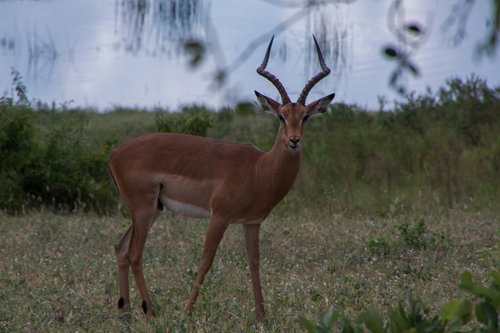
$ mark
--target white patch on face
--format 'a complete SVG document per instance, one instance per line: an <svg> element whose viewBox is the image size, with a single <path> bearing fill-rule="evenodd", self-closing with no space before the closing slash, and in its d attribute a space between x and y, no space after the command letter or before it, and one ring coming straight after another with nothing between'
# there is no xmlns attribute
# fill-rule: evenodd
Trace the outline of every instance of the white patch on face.
<svg viewBox="0 0 500 333"><path fill-rule="evenodd" d="M294 153L300 152L301 148L301 144L300 142L295 145L294 145L290 142L286 144L288 151Z"/></svg>
<svg viewBox="0 0 500 333"><path fill-rule="evenodd" d="M191 204L185 203L175 200L164 197L162 197L162 201L167 208L171 211L176 214L182 215L190 217L201 218L206 218L211 216L210 212L203 208Z"/></svg>

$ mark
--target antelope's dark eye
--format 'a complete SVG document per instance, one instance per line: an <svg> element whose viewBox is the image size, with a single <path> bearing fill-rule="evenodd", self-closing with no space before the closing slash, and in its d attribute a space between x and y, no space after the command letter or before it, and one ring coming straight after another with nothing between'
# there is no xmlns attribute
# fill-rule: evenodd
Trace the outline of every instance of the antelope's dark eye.
<svg viewBox="0 0 500 333"><path fill-rule="evenodd" d="M285 123L285 119L284 119L283 115L279 114L277 116L279 120L283 123Z"/></svg>
<svg viewBox="0 0 500 333"><path fill-rule="evenodd" d="M310 116L309 115L305 115L302 120L303 123L307 122L307 120L308 120Z"/></svg>

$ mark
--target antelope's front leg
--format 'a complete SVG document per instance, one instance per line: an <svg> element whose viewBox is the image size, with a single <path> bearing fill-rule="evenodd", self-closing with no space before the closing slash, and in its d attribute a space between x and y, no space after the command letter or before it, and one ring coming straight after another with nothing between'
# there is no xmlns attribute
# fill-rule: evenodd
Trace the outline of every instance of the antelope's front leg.
<svg viewBox="0 0 500 333"><path fill-rule="evenodd" d="M259 263L260 259L259 248L259 240L260 224L244 224L244 230L245 242L247 254L247 258L250 271L253 291L255 302L255 312L257 319L261 319L265 317L264 302L261 287Z"/></svg>
<svg viewBox="0 0 500 333"><path fill-rule="evenodd" d="M228 226L225 220L213 216L209 224L205 239L204 247L201 256L199 267L194 284L191 290L189 298L184 310L188 312L191 311L198 296L200 288L204 280L204 279L212 264L219 244Z"/></svg>

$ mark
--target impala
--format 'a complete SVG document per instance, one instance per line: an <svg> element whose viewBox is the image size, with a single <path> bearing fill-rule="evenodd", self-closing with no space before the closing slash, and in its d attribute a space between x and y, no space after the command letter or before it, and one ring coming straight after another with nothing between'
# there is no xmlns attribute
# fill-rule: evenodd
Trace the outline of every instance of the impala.
<svg viewBox="0 0 500 333"><path fill-rule="evenodd" d="M306 84L295 104L291 102L282 83L266 69L274 36L271 40L262 63L257 69L257 73L269 80L277 89L281 97L281 103L254 91L263 109L275 115L281 122L274 145L270 151L264 152L252 145L217 141L202 137L180 134L156 133L135 138L116 148L109 157L109 169L122 201L128 209L132 223L115 247L118 269L120 295L117 306L121 312L129 309L129 266L131 268L142 299L142 308L147 317L155 314L143 274L142 261L143 251L149 230L164 207L176 213L191 217L210 218L197 274L184 310L191 311L204 279L211 266L219 244L228 226L232 224L242 224L255 303L255 314L259 318L265 315L259 269L259 237L260 225L291 188L299 169L305 122L312 116L324 113L334 97L334 93L306 105L306 97L315 84L331 72L325 63L318 43L313 36L320 65L322 70Z"/></svg>

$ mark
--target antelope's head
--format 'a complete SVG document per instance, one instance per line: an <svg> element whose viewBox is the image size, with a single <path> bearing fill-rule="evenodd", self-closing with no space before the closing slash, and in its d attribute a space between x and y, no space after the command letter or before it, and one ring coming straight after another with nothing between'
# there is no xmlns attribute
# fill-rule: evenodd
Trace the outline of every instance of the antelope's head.
<svg viewBox="0 0 500 333"><path fill-rule="evenodd" d="M257 69L257 73L266 78L276 87L282 99L281 103L256 91L254 91L264 111L274 114L281 121L280 134L287 150L291 152L299 152L301 149L301 143L303 139L305 124L310 117L324 113L336 94L333 93L306 105L306 100L307 96L314 85L329 74L330 70L325 63L318 43L315 37L313 37L322 71L314 76L304 87L296 103L291 102L285 89L279 79L265 69L268 61L274 37L273 36L267 49L263 62Z"/></svg>

